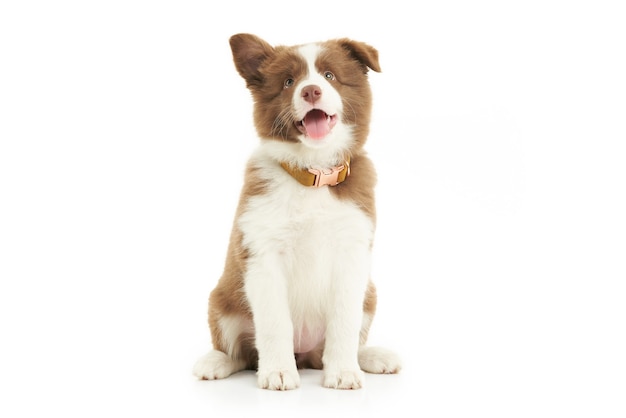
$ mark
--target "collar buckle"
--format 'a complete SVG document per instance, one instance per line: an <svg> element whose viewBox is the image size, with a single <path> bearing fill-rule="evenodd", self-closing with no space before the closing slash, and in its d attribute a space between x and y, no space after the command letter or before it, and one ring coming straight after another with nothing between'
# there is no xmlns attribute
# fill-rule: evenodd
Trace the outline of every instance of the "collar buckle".
<svg viewBox="0 0 626 418"><path fill-rule="evenodd" d="M323 186L335 186L344 181L350 174L350 158L348 157L343 162L343 164L332 168L318 169L313 168L309 169L303 169L291 167L287 162L280 163L283 169L297 181L304 186L319 188Z"/></svg>
<svg viewBox="0 0 626 418"><path fill-rule="evenodd" d="M337 185L339 182L338 178L340 172L344 170L345 166L342 165L337 167L333 167L326 170L322 169L308 169L308 173L309 172L315 175L314 183L313 183L312 187L321 187L326 185L333 186Z"/></svg>

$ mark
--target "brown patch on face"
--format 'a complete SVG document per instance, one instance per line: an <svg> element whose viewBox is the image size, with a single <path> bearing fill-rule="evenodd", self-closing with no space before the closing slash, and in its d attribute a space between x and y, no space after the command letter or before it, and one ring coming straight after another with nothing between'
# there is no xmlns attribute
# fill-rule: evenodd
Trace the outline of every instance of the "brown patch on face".
<svg viewBox="0 0 626 418"><path fill-rule="evenodd" d="M294 142L298 141L297 137L300 133L294 124L296 121L291 111L292 107L292 99L296 83L308 73L305 60L291 48L277 46L276 53L272 59L265 62L259 69L264 79L264 86L259 89L250 89L254 99L254 120L257 131L261 137Z"/></svg>
<svg viewBox="0 0 626 418"><path fill-rule="evenodd" d="M260 137L293 142L297 142L299 133L294 124L295 120L290 110L293 90L298 80L307 74L306 62L296 51L296 47L277 46L273 47L254 35L246 34L239 34L231 37L230 42L235 66L242 77L246 80L246 84L253 97L254 105L254 123Z"/></svg>
<svg viewBox="0 0 626 418"><path fill-rule="evenodd" d="M365 143L369 131L372 103L372 97L367 75L369 67L375 71L381 71L378 62L378 52L372 47L366 44L346 39L330 40L322 44L322 50L316 61L316 67L322 75L329 70L336 78L329 83L339 92L343 102L343 112L342 121L346 124L354 126L353 133L356 145L355 149L359 148Z"/></svg>

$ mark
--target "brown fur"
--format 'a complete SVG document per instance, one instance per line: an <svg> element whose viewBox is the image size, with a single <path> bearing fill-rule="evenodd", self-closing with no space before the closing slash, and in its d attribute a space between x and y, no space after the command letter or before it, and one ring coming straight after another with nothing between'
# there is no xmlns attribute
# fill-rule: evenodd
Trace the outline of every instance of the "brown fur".
<svg viewBox="0 0 626 418"><path fill-rule="evenodd" d="M329 189L334 195L340 199L350 200L356 204L371 218L374 223L376 222L376 213L374 189L377 180L374 165L362 150L360 153L352 157L350 165L351 175L347 177L345 181Z"/></svg>

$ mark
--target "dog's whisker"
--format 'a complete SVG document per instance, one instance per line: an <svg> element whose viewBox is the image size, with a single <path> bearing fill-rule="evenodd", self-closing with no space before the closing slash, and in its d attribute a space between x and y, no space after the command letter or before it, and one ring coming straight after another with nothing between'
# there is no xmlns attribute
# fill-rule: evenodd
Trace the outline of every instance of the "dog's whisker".
<svg viewBox="0 0 626 418"><path fill-rule="evenodd" d="M354 108L353 103L352 105L352 100L348 98L344 98L344 104L348 105L348 107L356 123L358 122L357 117L357 112Z"/></svg>
<svg viewBox="0 0 626 418"><path fill-rule="evenodd" d="M282 109L274 120L270 131L272 136L282 137L282 139L286 139L286 131L288 127L288 124L293 117L288 109Z"/></svg>

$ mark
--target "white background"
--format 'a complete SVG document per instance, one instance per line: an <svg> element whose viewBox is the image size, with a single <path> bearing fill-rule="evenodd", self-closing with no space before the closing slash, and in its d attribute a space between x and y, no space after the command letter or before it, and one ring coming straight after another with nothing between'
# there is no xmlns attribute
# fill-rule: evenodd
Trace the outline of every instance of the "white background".
<svg viewBox="0 0 626 418"><path fill-rule="evenodd" d="M476 1L232 2L130 1L3 1L0 11L0 416L213 416L274 415L378 416L401 410L400 416L431 417L622 417L626 415L626 311L625 306L626 206L626 15L616 1ZM304 371L301 389L283 394L257 390L254 373L242 373L218 382L197 382L190 372L195 359L210 348L206 300L221 271L246 158L257 143L252 126L250 97L233 65L227 38L237 32L253 32L273 44L293 44L345 36L372 44L379 50L383 73L370 73L375 103L368 149L378 168L378 231L374 251L374 277L379 289L379 307L370 342L397 350L406 364L400 376L367 376L366 389L350 392L322 389L320 371Z"/></svg>

